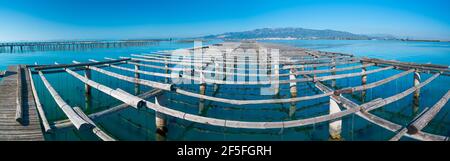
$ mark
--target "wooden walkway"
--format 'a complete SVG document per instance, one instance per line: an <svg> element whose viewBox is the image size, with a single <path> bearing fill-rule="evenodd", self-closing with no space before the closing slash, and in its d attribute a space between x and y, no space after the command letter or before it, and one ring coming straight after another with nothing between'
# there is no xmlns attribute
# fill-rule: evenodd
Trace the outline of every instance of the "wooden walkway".
<svg viewBox="0 0 450 161"><path fill-rule="evenodd" d="M33 96L28 71L21 68L22 85L18 86L17 66L9 66L0 84L0 141L40 141L44 139ZM22 89L22 124L16 121L17 97L17 91L18 87Z"/></svg>

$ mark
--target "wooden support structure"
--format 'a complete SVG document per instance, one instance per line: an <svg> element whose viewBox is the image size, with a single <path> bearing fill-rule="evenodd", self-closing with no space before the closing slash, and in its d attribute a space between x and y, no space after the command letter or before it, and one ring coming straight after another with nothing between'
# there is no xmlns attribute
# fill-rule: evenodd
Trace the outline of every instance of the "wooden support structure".
<svg viewBox="0 0 450 161"><path fill-rule="evenodd" d="M330 139L333 140L339 140L343 139L341 138L342 120L334 120L329 123L329 127ZM340 112L341 110L337 102L330 98L329 101L329 112L330 114L334 114Z"/></svg>
<svg viewBox="0 0 450 161"><path fill-rule="evenodd" d="M73 76L77 78L81 81L85 83L85 84L98 90L121 101L137 109L142 108L146 105L145 104L142 99L141 99L126 92L120 89L115 90L103 85L86 78L67 68L66 67L66 71Z"/></svg>
<svg viewBox="0 0 450 161"><path fill-rule="evenodd" d="M419 108L420 94L420 88L418 88L414 91L413 98L413 113L416 113L417 112ZM420 73L419 73L416 71L413 76L414 76L413 82L414 86L418 86L419 85L421 80Z"/></svg>
<svg viewBox="0 0 450 161"><path fill-rule="evenodd" d="M447 71L443 67L430 65L426 66L420 66L381 60L355 58L351 56L335 54L328 54L324 52L309 51L302 54L300 60L285 59L285 63L280 66L274 62L268 53L268 67L270 76L276 76L275 80L263 81L233 81L222 79L217 75L230 76L242 75L247 77L251 74L237 72L239 63L247 63L247 61L238 61L237 57L232 56L228 61L234 61L234 67L227 67L224 53L213 55L223 57L223 63L215 60L207 60L206 66L214 62L214 70L205 70L205 63L197 64L188 64L188 70L200 73L199 77L193 75L185 74L178 76L172 76L169 71L188 71L181 68L169 67L170 63L187 65L185 61L169 61L170 55L163 57L140 55L132 55L139 58L130 58L105 61L100 62L95 60L91 63L81 63L47 66L36 66L35 68L52 96L72 124L79 130L89 129L103 140L116 140L96 126L92 120L101 116L119 111L129 106L154 110L155 114L156 140L164 140L167 133L167 120L168 116L197 123L228 128L263 129L280 129L304 126L325 122L329 124L329 134L331 140L342 140L342 118L354 114L397 134L390 140L398 140L403 136L409 137L420 140L447 140L447 137L421 131L434 117L450 98L450 91L434 106L428 110L424 110L411 123L404 127L370 113L370 111L375 110L404 98L410 94L414 93L414 98L419 98L419 90L441 75L445 75ZM63 100L44 77L43 70L57 69L62 68L68 73L85 83L86 88L94 88L125 103L101 112L92 114L88 116L78 107L72 108ZM166 107L162 95L156 95L154 103L130 94L120 89L112 89L91 80L90 74L80 75L70 68L86 68L117 79L133 83L137 86L142 85L150 87L161 92L171 92L199 99L199 114L193 114ZM289 116L290 120L268 122L264 121L248 121L222 119L203 116L206 100L238 105L290 103ZM217 85L221 84L242 85L261 85L270 84L275 85L275 94L279 94L279 84L289 84L290 98L272 99L239 100L222 98L206 95L206 90L208 82L214 84L214 92L218 89ZM365 90L377 87L397 79L414 72L414 86L400 93L384 98L377 98L366 103L358 104L343 96L342 93L352 93L358 91L365 92ZM329 97L329 113L327 114L308 118L296 119L295 112L299 101L318 99L318 98ZM199 82L199 92L191 92L169 83L169 79L180 77ZM311 82L323 93L298 97L297 88L298 82ZM405 71L372 83L367 83L367 76L370 74L389 70L400 69ZM335 89L337 79L361 76L361 86L347 87L340 89ZM125 71L133 72L134 76L126 76L97 67L105 65ZM156 76L165 78L164 83L142 79L141 74ZM419 74L422 70L436 73L421 83ZM257 46L264 47L256 43L243 43L238 46L245 49ZM139 68L143 66L164 70L164 72L151 72ZM57 123L51 127L66 127L71 126L67 120L65 122ZM361 68L361 72L339 74L335 72L357 69ZM134 69L116 65L123 62L134 65ZM160 63L165 66L156 66L140 62L147 62ZM338 68L339 65L355 64L360 62L363 64ZM331 80L331 88L326 86L321 81ZM206 78L205 74L214 73L215 79ZM366 69L372 66L381 67L371 70ZM321 73L331 73L330 75L316 76ZM316 69L319 67L329 67L329 69ZM277 79L284 75L288 79ZM254 63L260 65L259 58ZM293 50L293 55L300 50ZM302 70L311 67L313 70ZM301 74L304 78L296 78ZM284 70L290 70L287 74ZM261 72L257 69L257 73Z"/></svg>
<svg viewBox="0 0 450 161"><path fill-rule="evenodd" d="M117 59L119 60L114 60L99 62L82 63L66 64L48 65L44 65L33 68L36 70L46 70L53 69L68 68L75 67L92 66L98 65L109 64L118 63L131 60L132 59Z"/></svg>
<svg viewBox="0 0 450 161"><path fill-rule="evenodd" d="M45 86L48 90L59 107L61 109L76 128L81 131L88 131L88 129L92 129L94 127L86 121L81 118L73 109L73 108L66 103L60 96L47 80L42 72L39 72L39 74Z"/></svg>
<svg viewBox="0 0 450 161"><path fill-rule="evenodd" d="M0 81L0 141L40 141L44 140L43 131L41 128L40 120L36 110L37 103L36 103L32 93L31 86L32 85L28 70L22 70L23 77L19 77L17 71L19 66L15 65L13 66L8 66L5 72L4 76ZM17 90L20 88L24 89L22 93L22 123L16 122L17 98ZM17 79L21 78L22 86L23 87L19 87L18 80Z"/></svg>
<svg viewBox="0 0 450 161"><path fill-rule="evenodd" d="M413 122L407 127L409 135L410 134L416 134L426 126L428 125L428 124L437 114L448 101L450 98L450 89L436 104L427 111L420 117Z"/></svg>
<svg viewBox="0 0 450 161"><path fill-rule="evenodd" d="M155 116L156 134L160 136L156 136L159 137L161 137L160 140L164 139L168 130L166 126L166 116L162 113L158 111L155 111ZM158 96L156 97L155 98L155 105L158 106L162 106L159 103L159 96ZM158 138L157 139L158 141Z"/></svg>
<svg viewBox="0 0 450 161"><path fill-rule="evenodd" d="M297 96L297 83L295 82L291 82L290 85L290 90L291 98L296 98ZM291 117L291 118L295 115L296 107L297 103L295 102L291 102L291 105L289 111L289 117ZM292 80L296 79L296 74L295 76L296 71L295 68L291 68L290 73L291 74L289 79Z"/></svg>
<svg viewBox="0 0 450 161"><path fill-rule="evenodd" d="M375 63L379 66L394 66L398 69L403 70L415 69L421 71L419 72L432 73L442 73L442 75L450 75L450 70L448 66L444 65L425 64L411 63L395 61L390 60L386 60L371 58L364 58L360 60L368 63Z"/></svg>
<svg viewBox="0 0 450 161"><path fill-rule="evenodd" d="M134 65L134 68L135 76L134 76L136 80L134 84L134 90L135 88L134 92L135 90L135 95L139 95L140 93L140 86L138 82L137 84L137 81L140 77L140 73L138 72L136 72L140 70L140 66L136 65Z"/></svg>
<svg viewBox="0 0 450 161"><path fill-rule="evenodd" d="M122 103L122 104L112 107L108 109L91 114L88 115L88 117L92 120L96 120L103 117L108 116L112 114L116 113L123 110L124 109L132 107L130 106L126 103ZM61 120L53 123L52 127L59 129L63 129L69 127L74 125L72 124L71 124L70 120ZM140 98L144 99L158 95L162 93L162 90L158 89L153 89L153 90L146 92L138 96Z"/></svg>
<svg viewBox="0 0 450 161"><path fill-rule="evenodd" d="M89 123L93 126L92 131L94 134L98 136L101 140L106 141L116 141L116 139L115 139L111 136L98 127L82 110L81 108L77 107L75 107L74 110L80 117Z"/></svg>
<svg viewBox="0 0 450 161"><path fill-rule="evenodd" d="M85 93L86 97L90 97L91 93L91 89L89 85L87 84L85 84ZM85 71L85 75L84 75L86 79L91 79L91 71L90 69L86 69Z"/></svg>
<svg viewBox="0 0 450 161"><path fill-rule="evenodd" d="M53 132L52 131L52 128L51 128L47 118L44 111L41 103L37 92L36 89L32 75L31 69L29 67L28 70L27 68L30 80L31 88L31 89L33 93L33 97L35 101L36 105L36 108L39 115L44 128L44 132L49 133Z"/></svg>
<svg viewBox="0 0 450 161"><path fill-rule="evenodd" d="M366 85L367 81L367 74L363 74L361 78L361 83L363 86ZM365 102L366 94L366 90L362 90L361 93L361 102ZM362 70L363 73L366 73L367 69L366 67L363 67Z"/></svg>
<svg viewBox="0 0 450 161"><path fill-rule="evenodd" d="M199 87L199 94L201 95L205 95L206 91L206 85L205 80L204 82L205 77L203 73L200 73L200 77L201 79ZM204 104L205 100L200 98L199 101L199 114L202 114L204 110Z"/></svg>
<svg viewBox="0 0 450 161"><path fill-rule="evenodd" d="M333 65L332 64L331 69L333 72L330 74L335 75L336 73L336 67L337 66ZM331 87L334 88L336 87L336 81L337 80L333 79L331 81ZM332 59L332 63L334 64L335 63L335 59ZM367 66L362 66L362 68L365 68Z"/></svg>

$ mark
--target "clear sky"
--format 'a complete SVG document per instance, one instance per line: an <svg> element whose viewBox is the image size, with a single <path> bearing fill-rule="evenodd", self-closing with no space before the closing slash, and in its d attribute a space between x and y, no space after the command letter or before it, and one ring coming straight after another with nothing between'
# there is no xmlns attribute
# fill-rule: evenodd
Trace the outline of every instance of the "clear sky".
<svg viewBox="0 0 450 161"><path fill-rule="evenodd" d="M0 41L41 40L84 39L113 39L146 38L189 37L235 31L242 31L267 27L299 27L315 29L330 29L346 31L361 34L391 34L396 36L423 39L435 39L450 40L450 0L346 0L341 1L335 0L158 0L19 0L0 0Z"/></svg>

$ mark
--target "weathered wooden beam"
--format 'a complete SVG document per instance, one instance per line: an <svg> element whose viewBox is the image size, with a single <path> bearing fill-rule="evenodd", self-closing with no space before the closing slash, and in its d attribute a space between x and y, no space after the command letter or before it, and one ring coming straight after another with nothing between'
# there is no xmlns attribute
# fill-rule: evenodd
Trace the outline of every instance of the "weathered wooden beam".
<svg viewBox="0 0 450 161"><path fill-rule="evenodd" d="M138 79L122 75L112 72L105 70L92 66L87 66L87 68L91 69L109 76L117 78L128 81L134 83L136 83L135 82L140 84L147 85L153 88L163 89L164 90L169 91L173 90L174 86L171 84L166 84L152 81L140 79ZM74 63L79 64L79 62L73 61Z"/></svg>
<svg viewBox="0 0 450 161"><path fill-rule="evenodd" d="M109 64L119 62L128 61L132 59L120 59L118 60L114 60L99 62L80 63L78 64L64 64L50 65L46 65L33 68L36 70L46 70L50 69L65 68L77 67L86 66L93 66L98 65Z"/></svg>
<svg viewBox="0 0 450 161"><path fill-rule="evenodd" d="M365 112L368 112L372 110L376 109L383 106L399 100L407 96L415 91L415 90L420 88L426 85L432 81L440 75L439 73L435 74L433 76L429 78L425 81L416 86L414 86L400 93L390 97L379 100L376 102L375 103L376 105L368 107L362 110Z"/></svg>
<svg viewBox="0 0 450 161"><path fill-rule="evenodd" d="M104 141L116 141L115 139L106 133L95 124L82 110L81 108L77 107L74 108L74 109L77 114L83 119L91 124L91 125L95 127L91 131L101 139Z"/></svg>
<svg viewBox="0 0 450 161"><path fill-rule="evenodd" d="M338 61L330 63L311 64L299 65L283 65L282 69L299 68L317 67L332 66L343 65L359 63L360 61L360 59L356 58L350 58L352 59L342 61Z"/></svg>
<svg viewBox="0 0 450 161"><path fill-rule="evenodd" d="M66 71L73 76L81 81L87 85L96 89L102 92L119 100L129 105L138 109L143 107L145 104L142 99L141 99L126 92L120 89L115 90L96 82L86 78L71 70L67 68L66 67Z"/></svg>
<svg viewBox="0 0 450 161"><path fill-rule="evenodd" d="M22 96L23 98L22 91L23 90L22 83L22 67L19 65L18 64L17 71L17 83L16 100L16 107L15 120L20 123L22 124L23 118L23 107Z"/></svg>
<svg viewBox="0 0 450 161"><path fill-rule="evenodd" d="M60 109L63 111L68 118L75 126L78 130L83 131L94 128L93 127L93 126L86 121L81 118L73 109L73 108L66 103L51 85L47 80L42 72L39 72L39 74L45 86L48 90Z"/></svg>
<svg viewBox="0 0 450 161"><path fill-rule="evenodd" d="M366 105L366 106L358 108L359 107L357 104L341 95L332 95L331 98L335 100L338 103L344 105L342 106L348 110L344 110L346 111L353 110L357 110L356 114L364 119L388 130L395 132L401 129L400 125L394 123L367 112L361 112L359 111L375 105L382 99L376 99L370 102L364 104ZM419 140L446 140L449 138L442 136L436 135L423 132L421 132L412 135L406 134L406 136ZM324 85L320 82L315 82L316 87L322 91L323 92L329 92L333 91L332 89ZM309 76L307 75L303 75L308 78Z"/></svg>
<svg viewBox="0 0 450 161"><path fill-rule="evenodd" d="M44 132L48 133L52 132L52 128L50 126L47 118L44 111L41 103L37 92L36 89L32 75L31 70L32 69L28 68L28 72L30 79L31 89L33 93L33 95L36 105L37 110L44 128Z"/></svg>
<svg viewBox="0 0 450 161"><path fill-rule="evenodd" d="M437 114L448 101L450 98L450 89L439 101L424 114L408 126L408 133L411 134L415 134L419 131L423 129L424 127L428 125L428 124Z"/></svg>
<svg viewBox="0 0 450 161"><path fill-rule="evenodd" d="M123 103L121 104L108 109L91 114L88 115L89 118L93 120L95 120L123 110L123 109L130 108L130 107L127 103ZM61 129L69 127L74 125L67 119L66 120L62 120L54 122L52 125L54 128ZM159 89L153 89L153 90L146 92L138 96L140 98L144 99L158 95L162 93L163 91Z"/></svg>
<svg viewBox="0 0 450 161"><path fill-rule="evenodd" d="M440 72L445 75L449 75L450 74L450 70L448 66L431 64L425 64L413 63L394 61L390 60L386 60L371 58L364 58L360 61L371 63L374 63L378 65L385 65L394 66L398 68L399 69L409 70L410 69L416 69L421 72Z"/></svg>
<svg viewBox="0 0 450 161"><path fill-rule="evenodd" d="M405 127L403 128L394 135L394 137L393 137L388 141L397 141L401 139L408 131L409 130ZM429 108L425 108L421 113L416 116L413 120L414 121L422 116Z"/></svg>

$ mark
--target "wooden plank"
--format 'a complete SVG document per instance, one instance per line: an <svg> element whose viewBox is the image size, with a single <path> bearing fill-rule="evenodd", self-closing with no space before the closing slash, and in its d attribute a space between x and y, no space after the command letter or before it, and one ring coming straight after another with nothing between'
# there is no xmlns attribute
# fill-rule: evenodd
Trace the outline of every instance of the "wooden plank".
<svg viewBox="0 0 450 161"><path fill-rule="evenodd" d="M23 111L22 106L23 106L22 99L23 95L22 94L23 89L22 84L22 75L23 75L22 71L22 67L19 65L17 68L17 82L16 99L16 109L15 120L20 123L24 123L22 121L23 113L22 115Z"/></svg>
<svg viewBox="0 0 450 161"><path fill-rule="evenodd" d="M31 89L30 78L27 71L22 71L22 77L18 77L18 66L9 66L5 76L0 83L0 141L40 141L44 139L38 117L35 110L36 105L32 96ZM17 100L18 95L17 92L21 88L21 95L22 122L20 123L16 122ZM19 83L22 85L19 88ZM20 81L17 79L21 79Z"/></svg>
<svg viewBox="0 0 450 161"><path fill-rule="evenodd" d="M409 135L410 134L415 134L420 131L425 127L428 125L428 124L437 114L448 101L450 98L450 89L440 100L423 115L412 123L407 127Z"/></svg>

